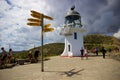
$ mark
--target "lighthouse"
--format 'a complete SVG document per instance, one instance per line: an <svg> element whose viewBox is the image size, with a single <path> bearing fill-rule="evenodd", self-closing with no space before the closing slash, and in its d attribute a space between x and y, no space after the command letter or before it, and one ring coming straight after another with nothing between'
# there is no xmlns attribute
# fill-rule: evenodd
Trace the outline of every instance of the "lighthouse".
<svg viewBox="0 0 120 80"><path fill-rule="evenodd" d="M80 56L81 55L80 50L82 47L84 50L84 45L83 41L84 43L83 39L83 35L85 31L85 30L82 25L81 22L81 18L80 14L76 11L74 10L75 8L75 6L71 7L71 8L67 13L65 17L65 20L64 25L61 30L60 35L63 35L65 39L65 45L63 53L62 52L61 56L69 56L67 57L72 56L70 57L75 56Z"/></svg>

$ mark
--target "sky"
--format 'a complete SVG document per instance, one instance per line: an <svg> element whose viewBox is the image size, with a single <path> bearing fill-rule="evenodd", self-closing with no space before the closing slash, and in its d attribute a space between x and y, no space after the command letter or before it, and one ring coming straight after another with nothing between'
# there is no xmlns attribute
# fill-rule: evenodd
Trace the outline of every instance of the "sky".
<svg viewBox="0 0 120 80"><path fill-rule="evenodd" d="M64 22L64 18L66 14L73 5L75 5L75 10L80 13L82 22L82 24L86 29L86 34L103 34L113 36L119 39L120 39L120 0L0 0L0 47L5 47L5 48L7 51L10 47L11 48L15 51L26 50L33 48L34 46L36 47L41 45L41 27L36 27L28 26L27 23L28 22L27 19L29 18L33 18L30 16L31 12L29 11L33 10L37 11L46 15L52 16L54 20L51 21L51 20L44 19L45 23L46 24L50 23L52 28L53 27L56 29L52 32L49 32L44 34L44 44L58 42L64 42L64 37L59 34L60 31L63 26Z"/></svg>

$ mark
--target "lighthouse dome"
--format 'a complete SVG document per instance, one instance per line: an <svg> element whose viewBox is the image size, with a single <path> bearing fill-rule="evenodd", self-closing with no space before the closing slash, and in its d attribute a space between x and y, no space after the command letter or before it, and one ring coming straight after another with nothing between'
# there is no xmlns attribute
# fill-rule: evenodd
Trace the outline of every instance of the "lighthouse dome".
<svg viewBox="0 0 120 80"><path fill-rule="evenodd" d="M74 20L78 20L80 18L80 14L76 11L73 9L75 8L74 5L71 9L71 10L68 11L66 16L64 17L69 20L70 19Z"/></svg>

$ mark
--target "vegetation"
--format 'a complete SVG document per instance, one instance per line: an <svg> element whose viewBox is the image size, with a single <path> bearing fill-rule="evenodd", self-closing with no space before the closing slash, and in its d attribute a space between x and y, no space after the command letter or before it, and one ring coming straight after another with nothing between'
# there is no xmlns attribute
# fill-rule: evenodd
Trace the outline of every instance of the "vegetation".
<svg viewBox="0 0 120 80"><path fill-rule="evenodd" d="M108 36L100 34L93 34L95 35L91 34L93 35L88 35L84 37L84 41L85 47L87 47L89 49L93 49L97 47L98 47L100 50L102 46L103 48L103 46L108 50L109 49L113 49L111 50L115 49L115 48L120 46L120 40L112 36Z"/></svg>
<svg viewBox="0 0 120 80"><path fill-rule="evenodd" d="M13 52L13 54L14 58L23 59L29 58L28 57L28 53L30 52L26 51L23 51L19 52Z"/></svg>
<svg viewBox="0 0 120 80"><path fill-rule="evenodd" d="M52 43L48 44L45 44L43 47L44 56L46 57L50 56L54 56L59 55L63 52L64 46L64 44L62 43ZM39 49L41 54L41 47L42 46L38 47L28 50L34 52L35 49Z"/></svg>
<svg viewBox="0 0 120 80"><path fill-rule="evenodd" d="M45 44L43 47L44 57L54 56L59 55L63 52L64 47L64 43L51 43L49 44ZM41 45L40 47L36 47L31 49L27 51L17 52L16 52L12 55L16 58L20 58L24 59L28 58L29 51L32 51L33 54L36 49L40 50L40 54L41 52Z"/></svg>

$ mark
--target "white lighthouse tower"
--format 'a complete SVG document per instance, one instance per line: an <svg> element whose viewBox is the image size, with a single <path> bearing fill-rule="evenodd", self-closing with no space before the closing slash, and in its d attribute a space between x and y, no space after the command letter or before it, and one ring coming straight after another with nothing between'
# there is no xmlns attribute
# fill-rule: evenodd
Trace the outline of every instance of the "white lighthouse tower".
<svg viewBox="0 0 120 80"><path fill-rule="evenodd" d="M64 36L65 38L65 45L63 53L62 52L61 56L80 56L81 55L80 50L82 48L84 48L83 39L83 34L85 31L86 30L82 27L81 22L81 18L80 14L76 11L75 10L74 11L75 7L74 5L70 10L71 11L68 11L66 16L65 17L65 22L64 26L61 30L60 34Z"/></svg>

